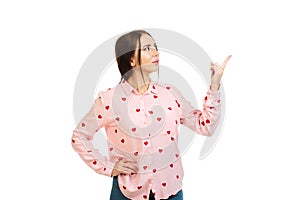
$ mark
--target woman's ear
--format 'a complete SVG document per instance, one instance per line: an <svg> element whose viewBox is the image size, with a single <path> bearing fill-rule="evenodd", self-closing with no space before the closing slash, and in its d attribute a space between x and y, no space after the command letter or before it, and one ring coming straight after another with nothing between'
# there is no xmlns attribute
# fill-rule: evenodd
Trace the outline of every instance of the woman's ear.
<svg viewBox="0 0 300 200"><path fill-rule="evenodd" d="M130 63L131 67L136 67L138 64L139 63L137 59L138 55L137 57L138 52L136 49L134 55L133 54L130 60Z"/></svg>
<svg viewBox="0 0 300 200"><path fill-rule="evenodd" d="M133 57L130 59L130 63L131 67L135 67L136 66L135 61L135 59Z"/></svg>

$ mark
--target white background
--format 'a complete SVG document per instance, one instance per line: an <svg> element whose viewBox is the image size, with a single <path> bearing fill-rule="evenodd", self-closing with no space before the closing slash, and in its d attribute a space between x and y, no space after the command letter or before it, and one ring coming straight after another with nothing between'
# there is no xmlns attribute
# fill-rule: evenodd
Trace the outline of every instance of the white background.
<svg viewBox="0 0 300 200"><path fill-rule="evenodd" d="M109 199L111 179L97 174L84 164L77 154L72 150L70 140L74 126L73 111L73 93L75 81L82 64L91 52L103 42L115 35L135 29L148 28L163 28L178 32L192 39L202 46L213 60L221 63L229 53L233 55L227 67L222 80L226 94L226 119L223 129L222 136L213 152L205 160L197 160L201 143L196 141L183 158L185 173L183 189L185 200L196 199L214 200L225 199L237 200L244 199L299 199L300 172L299 151L300 153L298 120L299 106L299 50L300 42L299 20L300 16L297 1L257 1L173 1L139 1L34 1L0 1L0 61L1 71L0 76L1 98L0 110L1 116L1 143L0 147L1 159L0 181L1 185L0 199Z"/></svg>

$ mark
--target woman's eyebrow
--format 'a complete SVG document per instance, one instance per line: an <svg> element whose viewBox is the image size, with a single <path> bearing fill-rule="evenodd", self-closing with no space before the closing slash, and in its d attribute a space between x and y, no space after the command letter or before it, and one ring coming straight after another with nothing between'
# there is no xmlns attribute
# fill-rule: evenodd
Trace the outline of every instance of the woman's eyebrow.
<svg viewBox="0 0 300 200"><path fill-rule="evenodd" d="M143 47L151 46L151 44L146 44L142 47L145 48ZM153 46L156 46L156 43L154 43Z"/></svg>
<svg viewBox="0 0 300 200"><path fill-rule="evenodd" d="M151 46L151 44L150 44L146 44L142 47Z"/></svg>

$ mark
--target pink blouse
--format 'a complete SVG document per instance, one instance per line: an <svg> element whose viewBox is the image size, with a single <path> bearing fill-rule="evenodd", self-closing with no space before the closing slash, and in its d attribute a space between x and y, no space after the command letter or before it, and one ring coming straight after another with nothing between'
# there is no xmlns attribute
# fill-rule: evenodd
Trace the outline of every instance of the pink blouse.
<svg viewBox="0 0 300 200"><path fill-rule="evenodd" d="M86 164L98 173L111 177L112 171L115 163L122 158L128 158L137 161L136 166L139 168L137 174L127 175L118 175L118 181L121 191L127 198L134 199L147 199L151 188L157 199L166 199L170 196L175 194L182 189L182 182L184 174L178 146L178 129L180 124L185 125L197 133L202 135L209 136L214 132L220 118L221 108L220 91L213 91L209 88L203 103L203 111L194 108L180 93L174 86L155 82L151 82L147 91L143 94L139 94L128 82L123 79L121 83L105 91L100 91L91 108L73 131L72 140L72 145L74 149L80 156ZM104 156L97 150L93 147L92 140L95 133L102 127L105 127L107 137L109 157Z"/></svg>

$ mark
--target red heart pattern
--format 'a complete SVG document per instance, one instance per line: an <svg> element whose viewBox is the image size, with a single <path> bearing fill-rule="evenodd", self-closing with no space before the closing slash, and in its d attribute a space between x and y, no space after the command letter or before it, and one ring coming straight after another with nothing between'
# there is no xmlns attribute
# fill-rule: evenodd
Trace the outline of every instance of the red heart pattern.
<svg viewBox="0 0 300 200"><path fill-rule="evenodd" d="M147 111L151 114L153 114L153 111L149 110L151 111Z"/></svg>
<svg viewBox="0 0 300 200"><path fill-rule="evenodd" d="M166 133L166 138L170 141L164 141L170 143L176 140L178 124L189 124L189 118L184 118L181 114L183 110L189 107L180 98L176 99L166 95L177 90L168 91L172 89L171 86L165 86L158 89L159 86L151 85L151 95L144 95L143 98L137 98L133 97L136 102L129 107L133 114L141 121L145 121L144 117L150 118L149 114L153 116L155 111L151 110L152 106L159 105L161 101L166 102L162 108L166 111L164 115L157 115L153 118L158 122L165 122L164 127L160 133ZM83 145L82 141L87 142L91 142L94 132L98 132L100 128L99 125L106 128L106 123L110 123L114 118L116 122L122 121L120 123L112 123L110 128L106 130L108 135L109 134L117 139L117 143L112 143L117 149L113 147L108 148L110 155L114 155L120 147L127 148L133 144L130 137L123 135L127 133L122 130L131 130L136 136L140 129L140 124L136 123L128 129L121 129L124 127L117 127L127 123L126 122L131 120L124 117L118 110L118 108L114 109L106 96L102 97L107 93L103 92L98 98L101 99L105 99L105 103L99 110L99 106L95 107L95 118L102 121L97 121L97 128L90 119L83 119L79 124L80 127L86 135L80 138L87 138L87 140L82 140L75 137L71 140L73 147ZM153 176L161 176L161 191L163 191L172 187L169 181L177 180L179 185L181 180L180 178L181 174L176 164L180 157L180 153L171 153L155 142L153 143L151 136L153 135L153 140L156 136L155 133L150 131L150 134L148 131L144 133L150 138L143 141L144 149L137 151L137 148L131 152L131 155L136 157L139 156L143 157L143 153L148 153L148 150L153 151L155 148L158 156L169 156L174 163L168 163L169 167L160 170L159 172L155 165L142 165L142 170L152 170ZM194 120L196 116L199 120L199 126L196 128L201 130L201 131L210 129L214 123L215 117L221 102L220 97L211 96L209 94L204 98L203 113L199 110L188 110L188 112L193 114ZM91 162L92 150L84 149L84 153L89 156L89 165L99 172L106 174L110 171L107 167L103 165L103 162L93 157ZM131 186L123 185L120 187L127 191L135 189L142 193L138 198L148 199L148 195L144 193L147 187L136 181L136 185ZM125 103L130 103L131 97L126 93L122 93L122 96L116 99L118 100L124 108ZM119 113L119 116L112 116L113 111L117 111L115 114ZM123 156L117 156L117 160L122 160ZM127 84L125 80L122 80L122 84ZM170 193L169 196L175 195L174 193ZM112 132L118 135L111 135ZM147 113L140 112L145 110ZM80 129L77 133L81 134ZM158 188L153 188L157 191L158 191ZM129 95L137 95L132 93ZM141 99L142 103L138 102ZM112 90L110 87L108 90ZM107 94L113 94L111 92ZM157 93L162 91L162 93Z"/></svg>

